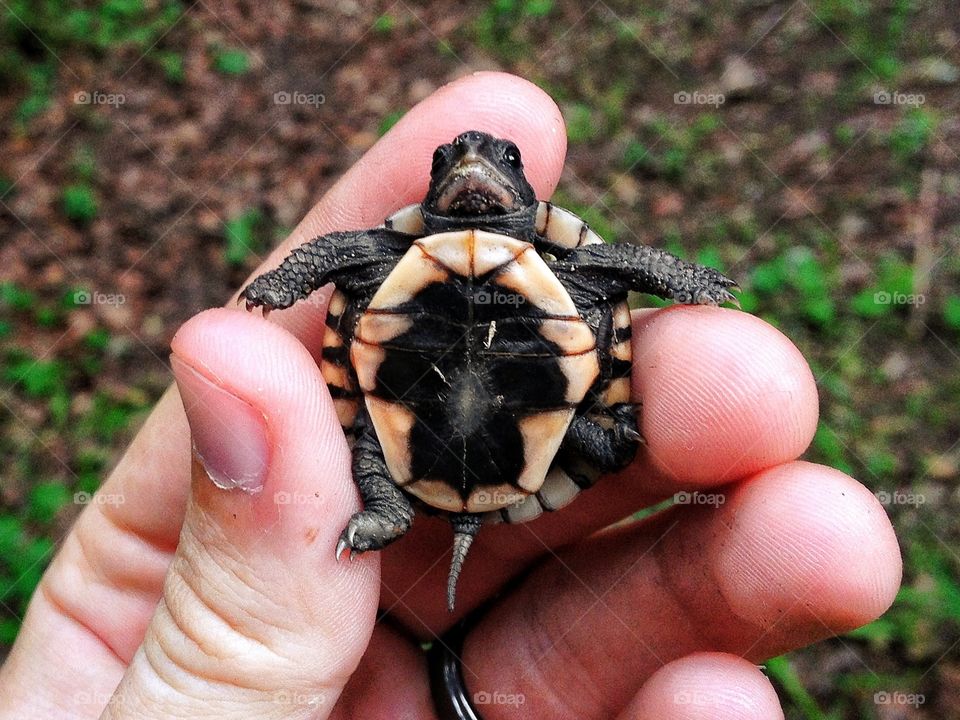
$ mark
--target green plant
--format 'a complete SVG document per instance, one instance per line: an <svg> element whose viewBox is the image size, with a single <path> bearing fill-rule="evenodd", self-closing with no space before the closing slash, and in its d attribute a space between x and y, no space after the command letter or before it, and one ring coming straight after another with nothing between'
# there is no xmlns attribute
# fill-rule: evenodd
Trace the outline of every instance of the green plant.
<svg viewBox="0 0 960 720"><path fill-rule="evenodd" d="M568 106L566 114L567 135L571 143L578 143L587 141L598 136L599 128L593 117L592 109L585 104L577 102Z"/></svg>
<svg viewBox="0 0 960 720"><path fill-rule="evenodd" d="M27 506L27 515L33 521L41 523L51 523L60 509L72 502L72 496L69 490L62 483L55 482L42 482L34 486L29 495Z"/></svg>
<svg viewBox="0 0 960 720"><path fill-rule="evenodd" d="M14 86L26 87L28 93L17 109L16 118L22 125L46 107L62 54L79 51L98 57L128 47L143 52L150 63L163 56L160 44L186 11L180 0L162 0L148 3L143 0L100 0L83 4L68 0L9 0L0 7L0 71L0 79Z"/></svg>
<svg viewBox="0 0 960 720"><path fill-rule="evenodd" d="M218 48L214 50L213 59L214 68L219 72L226 75L240 75L245 73L249 70L250 64L248 55L242 50L235 48Z"/></svg>
<svg viewBox="0 0 960 720"><path fill-rule="evenodd" d="M224 228L226 243L225 255L227 262L233 265L242 265L250 255L258 250L261 245L259 234L265 219L260 209L250 208L240 215L227 221Z"/></svg>
<svg viewBox="0 0 960 720"><path fill-rule="evenodd" d="M85 184L73 184L64 188L62 195L62 204L64 213L68 219L78 224L83 225L90 223L96 216L98 208L97 201L91 188Z"/></svg>
<svg viewBox="0 0 960 720"><path fill-rule="evenodd" d="M37 359L22 353L14 353L7 361L4 371L4 377L6 382L20 386L28 396L36 398L48 398L59 392L64 392L68 369L62 361L55 359L51 360Z"/></svg>
<svg viewBox="0 0 960 720"><path fill-rule="evenodd" d="M396 22L392 15L385 13L376 18L373 25L373 30L380 34L389 34L395 26Z"/></svg>
<svg viewBox="0 0 960 720"><path fill-rule="evenodd" d="M496 53L506 59L517 58L529 49L529 42L524 38L517 37L522 28L529 30L530 23L544 19L552 12L554 5L553 0L493 0L484 12L480 14L473 26L474 36L478 44Z"/></svg>
<svg viewBox="0 0 960 720"><path fill-rule="evenodd" d="M0 305L4 306L16 311L30 311L37 305L37 299L33 293L20 287L14 283L9 281L0 282Z"/></svg>
<svg viewBox="0 0 960 720"><path fill-rule="evenodd" d="M960 295L951 295L945 300L943 308L943 319L947 326L955 330L960 330Z"/></svg>
<svg viewBox="0 0 960 720"><path fill-rule="evenodd" d="M908 109L891 131L888 137L888 145L895 160L902 163L916 159L926 148L934 134L937 124L937 119L932 112L919 107Z"/></svg>
<svg viewBox="0 0 960 720"><path fill-rule="evenodd" d="M765 664L767 674L782 688L784 692L801 713L806 720L828 720L827 716L822 711L816 701L806 689L788 657L783 655L769 660Z"/></svg>
<svg viewBox="0 0 960 720"><path fill-rule="evenodd" d="M402 118L405 113L403 110L397 110L387 114L380 122L377 130L378 136L383 136Z"/></svg>

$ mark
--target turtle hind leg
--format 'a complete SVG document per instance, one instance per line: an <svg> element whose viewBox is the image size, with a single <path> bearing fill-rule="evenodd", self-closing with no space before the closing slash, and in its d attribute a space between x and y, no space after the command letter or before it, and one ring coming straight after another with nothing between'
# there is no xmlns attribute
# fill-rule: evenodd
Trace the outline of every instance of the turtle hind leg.
<svg viewBox="0 0 960 720"><path fill-rule="evenodd" d="M336 550L336 558L340 558L344 551L349 550L351 555L372 550L379 550L403 536L413 524L414 510L409 499L395 484L386 465L381 447L371 426L360 418L359 436L353 448L353 475L365 508L354 514L341 534Z"/></svg>
<svg viewBox="0 0 960 720"><path fill-rule="evenodd" d="M638 444L642 439L637 427L636 406L630 403L619 403L606 409L611 421L610 427L606 427L599 422L586 415L576 415L567 431L564 445L578 453L589 462L593 463L602 472L611 472L621 469L630 463L635 456Z"/></svg>
<svg viewBox="0 0 960 720"><path fill-rule="evenodd" d="M451 517L451 524L454 531L454 541L452 559L448 577L447 592L447 600L448 610L453 612L455 604L457 583L462 571L463 565L470 547L484 520L484 515L477 513L459 513Z"/></svg>

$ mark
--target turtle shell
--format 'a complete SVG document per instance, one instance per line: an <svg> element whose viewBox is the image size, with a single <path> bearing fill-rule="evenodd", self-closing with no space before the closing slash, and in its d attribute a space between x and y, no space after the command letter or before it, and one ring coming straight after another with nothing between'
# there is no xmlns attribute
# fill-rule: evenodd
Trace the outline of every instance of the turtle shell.
<svg viewBox="0 0 960 720"><path fill-rule="evenodd" d="M417 239L361 314L336 290L330 301L321 367L343 427L350 433L361 401L366 405L396 483L431 506L450 511L498 511L489 517L519 523L564 506L596 480L596 470L574 456L555 456L577 406L598 376L598 359L596 334L578 315L570 296L529 243L480 230L444 233ZM608 360L622 368L598 391L596 408L630 401L630 313L625 302L612 309L612 323L604 339ZM564 248L604 242L578 216L543 201L537 211L537 230L549 243ZM420 205L411 205L388 217L384 226L417 236L424 234Z"/></svg>
<svg viewBox="0 0 960 720"><path fill-rule="evenodd" d="M454 512L485 512L512 505L540 489L576 409L599 374L595 334L578 313L572 299L530 243L477 229L432 235L415 241L375 294L356 326L350 350L351 364L394 482L431 506Z"/></svg>

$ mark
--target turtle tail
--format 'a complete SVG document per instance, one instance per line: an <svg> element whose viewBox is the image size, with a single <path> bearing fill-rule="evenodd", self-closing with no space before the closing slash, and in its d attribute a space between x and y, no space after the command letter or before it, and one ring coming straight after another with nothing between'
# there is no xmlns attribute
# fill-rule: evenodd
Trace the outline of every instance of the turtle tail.
<svg viewBox="0 0 960 720"><path fill-rule="evenodd" d="M465 559L475 537L483 523L483 515L476 513L463 513L452 516L451 522L454 532L453 554L448 577L447 590L447 600L448 610L453 612L455 605L457 583L461 573Z"/></svg>

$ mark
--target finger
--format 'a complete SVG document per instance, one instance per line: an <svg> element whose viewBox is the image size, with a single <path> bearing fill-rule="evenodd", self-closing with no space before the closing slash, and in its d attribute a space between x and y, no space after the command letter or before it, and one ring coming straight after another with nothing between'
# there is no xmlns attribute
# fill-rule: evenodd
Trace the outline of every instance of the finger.
<svg viewBox="0 0 960 720"><path fill-rule="evenodd" d="M641 315L635 325L633 396L643 404L641 428L645 441L642 466L656 481L647 483L648 491L667 496L682 488L723 484L798 457L811 442L818 420L818 399L814 377L800 352L787 337L765 322L749 314L720 308L677 306Z"/></svg>
<svg viewBox="0 0 960 720"><path fill-rule="evenodd" d="M526 692L526 710L533 717L605 718L621 710L652 673L671 660L698 651L729 652L755 662L859 626L877 617L892 603L899 585L901 565L895 536L879 502L868 490L838 471L798 461L761 472L753 478L722 489L724 501L710 506L675 507L641 524L601 534L553 557L527 579L520 589L492 611L467 638L464 650L465 679L472 692L495 689L503 693ZM492 707L486 720L509 717Z"/></svg>
<svg viewBox="0 0 960 720"><path fill-rule="evenodd" d="M61 707L75 708L77 692L104 700L140 642L157 601L170 557L177 544L185 508L190 474L190 433L177 392L173 388L165 394L101 490L100 497L114 500L91 504L80 517L40 587L24 622L19 641L0 672L0 687L19 688L17 704L8 703L10 711L29 716L32 708L49 708L54 716ZM566 142L558 109L548 96L527 81L499 73L481 73L453 82L416 106L372 149L362 169L347 173L307 216L288 241L268 262L275 264L291 245L330 230L378 224L383 216L407 202L415 202L424 191L432 144L473 126L509 135L521 146L532 183L543 195L550 195L561 168ZM272 316L305 339L322 327L322 313L295 309ZM85 716L97 717L101 702L95 702Z"/></svg>
<svg viewBox="0 0 960 720"><path fill-rule="evenodd" d="M437 720L431 695L424 654L421 649L406 636L386 623L376 624L370 644L357 670L349 680L331 716L331 720L353 720L360 717L366 720Z"/></svg>
<svg viewBox="0 0 960 720"><path fill-rule="evenodd" d="M621 720L782 720L783 714L777 695L771 683L756 666L738 657L721 653L696 653L668 663L650 677L620 716Z"/></svg>
<svg viewBox="0 0 960 720"><path fill-rule="evenodd" d="M717 308L680 306L637 315L634 324L634 398L642 403L641 425L646 441L635 464L622 473L602 479L563 510L522 525L486 527L475 542L460 583L456 615L445 610L443 589L449 560L450 530L443 522L418 517L410 534L383 555L384 604L411 629L425 637L448 626L543 554L593 532L687 488L707 488L798 457L808 445L815 429L818 411L816 385L811 372L798 350L783 334L762 320L741 312ZM715 472L717 479L702 468Z"/></svg>
<svg viewBox="0 0 960 720"><path fill-rule="evenodd" d="M371 556L353 563L338 563L330 550L356 505L348 451L331 402L311 357L291 335L256 318L226 310L211 310L190 320L173 339L173 366L190 425L194 451L192 489L180 541L165 581L163 595L143 639L103 717L112 718L224 717L241 711L245 718L296 716L327 717L365 649L374 625L379 584L378 559ZM238 343L249 350L240 355L234 351Z"/></svg>

